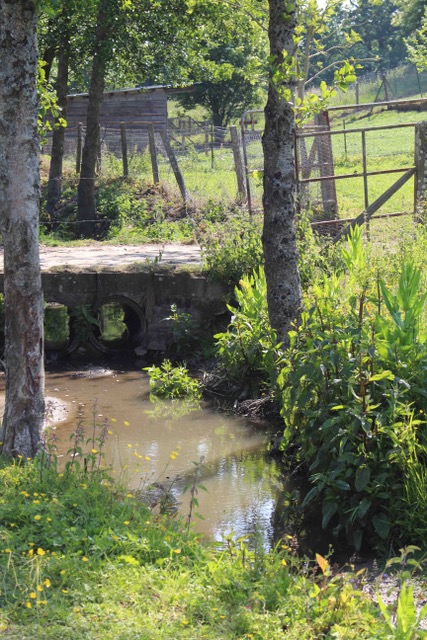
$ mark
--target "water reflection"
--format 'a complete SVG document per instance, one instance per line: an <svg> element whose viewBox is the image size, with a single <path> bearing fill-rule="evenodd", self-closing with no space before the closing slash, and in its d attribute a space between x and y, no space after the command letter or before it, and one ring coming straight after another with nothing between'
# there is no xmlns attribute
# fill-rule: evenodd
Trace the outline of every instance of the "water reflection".
<svg viewBox="0 0 427 640"><path fill-rule="evenodd" d="M195 466L203 456L200 481L208 490L198 492L199 506L196 510L203 519L193 518L196 530L220 540L231 532L238 536L256 532L266 547L273 540L272 519L279 480L279 470L265 451L266 436L265 428L257 427L240 418L216 413L207 407L182 415L176 406L172 408L170 404L150 404L148 379L143 372L111 372L94 369L88 373L73 371L60 371L47 374L46 395L66 403L62 421L53 420L55 434L58 438L58 453L61 465L67 460L78 420L84 425L88 451L98 448L97 439L104 424L108 424L108 438L104 448L106 465L112 466L116 476L122 476L132 489L144 489L152 482L166 482L181 503L180 511L185 517L189 510L189 493L182 495L184 487L193 482ZM79 418L79 405L84 413Z"/></svg>

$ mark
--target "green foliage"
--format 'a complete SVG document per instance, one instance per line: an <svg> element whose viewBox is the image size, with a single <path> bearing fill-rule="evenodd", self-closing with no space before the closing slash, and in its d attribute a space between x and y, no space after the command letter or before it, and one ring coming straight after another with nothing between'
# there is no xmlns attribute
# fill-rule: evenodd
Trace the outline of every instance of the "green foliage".
<svg viewBox="0 0 427 640"><path fill-rule="evenodd" d="M422 627L421 623L427 616L427 605L425 605L418 611L415 603L412 585L408 585L408 580L412 573L406 568L409 566L416 570L421 569L421 564L416 559L412 558L408 559L408 555L421 550L415 546L409 546L400 550L400 557L394 557L389 559L386 564L386 568L397 564L401 566L398 575L400 583L397 600L392 605L386 606L382 598L380 593L377 593L378 604L386 622L391 632L391 637L396 640L416 640L427 637L427 631Z"/></svg>
<svg viewBox="0 0 427 640"><path fill-rule="evenodd" d="M235 287L236 307L229 305L228 309L233 314L226 332L220 333L215 336L217 343L217 357L229 377L243 381L251 379L253 385L266 382L271 389L275 389L278 362L281 356L281 352L275 331L271 327L268 314L266 284L264 271L260 269L251 276L245 276L241 279L239 287Z"/></svg>
<svg viewBox="0 0 427 640"><path fill-rule="evenodd" d="M101 329L100 321L92 315L91 311L88 305L82 305L72 310L71 315L73 329L75 333L82 342L89 340L93 333L95 327Z"/></svg>
<svg viewBox="0 0 427 640"><path fill-rule="evenodd" d="M310 470L313 487L306 495L303 506L315 501L321 504L324 528L332 526L336 535L343 531L356 548L360 548L365 531L385 541L393 534L407 539L415 534L401 519L405 510L402 499L409 470L414 474L416 459L424 460L427 453L425 437L422 430L426 377L424 363L427 353L420 321L426 296L420 289L420 271L409 261L403 260L399 281L394 295L376 274L372 258L362 244L360 232L355 232L342 252L347 271L323 276L312 286L300 327L291 334L291 346L279 378L282 391L282 414L286 423L285 442L297 446L300 458ZM399 533L394 529L399 522Z"/></svg>
<svg viewBox="0 0 427 640"><path fill-rule="evenodd" d="M379 610L362 592L361 578L349 572L335 573L324 558L318 555L315 562L296 558L286 542L269 552L249 545L247 540L227 537L219 550L208 544L202 544L175 519L154 514L129 491L116 485L102 472L86 472L73 469L63 474L45 468L41 477L37 464L0 460L0 501L2 512L0 527L0 629L12 638L42 638L46 640L91 640L141 637L159 640L166 638L210 640L244 638L279 640L303 640L325 637L345 638L349 640L385 640L390 637L387 623L383 621Z"/></svg>
<svg viewBox="0 0 427 640"><path fill-rule="evenodd" d="M144 369L148 373L150 380L150 389L153 396L176 399L177 398L187 398L196 401L200 400L201 396L201 390L200 383L189 375L188 369L182 365L174 367L169 360L165 360L159 367L153 365Z"/></svg>
<svg viewBox="0 0 427 640"><path fill-rule="evenodd" d="M328 270L334 258L331 251L325 253L325 248L315 235L311 226L308 213L301 212L297 220L297 244L299 256L298 265L302 289L306 290L317 277L320 269Z"/></svg>
<svg viewBox="0 0 427 640"><path fill-rule="evenodd" d="M51 84L46 79L46 75L44 69L45 63L39 59L37 69L36 85L38 104L38 129L42 145L46 143L46 133L52 130L52 126L48 118L56 119L55 127L66 127L66 121L60 117L60 111L57 104L56 94Z"/></svg>
<svg viewBox="0 0 427 640"><path fill-rule="evenodd" d="M195 31L192 43L194 53L190 73L191 80L194 84L192 91L178 96L179 102L187 109L191 109L198 105L205 107L214 125L218 127L227 127L233 120L237 120L246 109L253 108L262 103L265 95L264 85L266 72L265 65L268 44L265 30L266 14L262 13L259 20L255 19L256 10L254 6L247 12L241 5L231 11L227 3L205 2L198 2L194 15L203 21L203 29Z"/></svg>
<svg viewBox="0 0 427 640"><path fill-rule="evenodd" d="M204 347L208 348L207 340L201 335L200 328L193 318L192 314L179 309L176 304L172 304L170 309L171 313L165 320L170 324L172 332L173 342L171 346L171 350L176 352L180 356L187 356L200 354L200 349Z"/></svg>
<svg viewBox="0 0 427 640"><path fill-rule="evenodd" d="M199 224L198 238L202 251L203 262L205 271L212 277L223 281L229 284L237 284L242 276L250 274L262 264L263 256L261 237L261 219L255 216L250 216L243 211L228 218L220 227L208 222Z"/></svg>

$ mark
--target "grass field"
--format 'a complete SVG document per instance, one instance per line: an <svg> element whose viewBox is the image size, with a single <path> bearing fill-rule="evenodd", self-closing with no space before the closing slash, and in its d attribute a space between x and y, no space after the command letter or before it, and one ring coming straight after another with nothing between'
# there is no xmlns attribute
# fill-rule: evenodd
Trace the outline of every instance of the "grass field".
<svg viewBox="0 0 427 640"><path fill-rule="evenodd" d="M203 150L189 146L184 151L176 146L177 158L193 208L201 210L209 206L231 207L237 198L237 184L232 151L228 144L217 143L213 150ZM410 112L382 111L368 115L368 112L331 112L331 124L333 131L346 129L346 133L332 136L335 175L355 174L363 172L361 129L389 126L399 124L414 124L425 119L426 114L415 111ZM410 126L403 128L366 131L367 171L412 167L414 163L414 127ZM409 214L406 221L402 218L393 218L382 222L373 220L371 227L377 229L381 237L384 228L399 235L401 227L409 224L414 205L414 182L411 178L375 215L381 215L402 212ZM352 218L361 213L365 207L363 178L355 177L336 181L339 218ZM262 179L263 157L260 133L256 133L248 142L247 149L252 205L254 210L262 211ZM129 174L132 180L139 180L149 184L152 180L151 164L148 152L138 152L135 147L129 158ZM368 177L368 200L370 204L390 187L402 174L387 174ZM174 200L179 201L179 190L174 174L166 157L158 153L160 181ZM100 176L101 180L117 179L122 173L121 158L105 148ZM310 183L310 194L309 201L313 207L321 200L320 182ZM66 169L69 176L75 171L71 145ZM255 114L257 132L263 127L262 114ZM67 197L72 199L77 186L77 179L73 187L69 181L70 188ZM313 138L305 138L308 153L312 145ZM44 165L47 169L48 157L44 156ZM317 175L313 169L312 178ZM318 220L322 218L321 214L316 216Z"/></svg>

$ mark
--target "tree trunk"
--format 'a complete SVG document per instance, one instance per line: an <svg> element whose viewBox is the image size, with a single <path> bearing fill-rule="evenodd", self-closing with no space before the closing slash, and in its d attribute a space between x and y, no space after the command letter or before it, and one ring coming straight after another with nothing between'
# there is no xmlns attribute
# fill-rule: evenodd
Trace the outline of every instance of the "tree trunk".
<svg viewBox="0 0 427 640"><path fill-rule="evenodd" d="M59 118L66 119L67 107L68 79L68 44L63 37L58 58L58 73L56 86L57 100L58 106L61 110L55 124L52 139L52 145L48 187L47 202L46 208L48 213L52 216L61 198L62 192L62 176L65 138L65 127L57 123Z"/></svg>
<svg viewBox="0 0 427 640"><path fill-rule="evenodd" d="M214 128L214 142L220 145L224 144L225 134L227 130L224 122L224 118L222 114L213 110L212 116L212 120Z"/></svg>
<svg viewBox="0 0 427 640"><path fill-rule="evenodd" d="M107 12L107 0L102 0L100 6L97 17L96 38L88 100L88 107L86 125L86 134L82 157L80 179L78 187L78 209L79 233L86 238L94 235L96 231L96 196L95 183L97 159L99 155L99 129L100 117L105 81L105 75L107 63L107 42L109 34Z"/></svg>
<svg viewBox="0 0 427 640"><path fill-rule="evenodd" d="M39 147L37 127L36 69L37 59L35 3L31 0L0 0L0 143L0 224L4 240L6 402L2 433L3 452L14 456L33 457L40 447L44 410L43 323L43 303L38 246L39 180Z"/></svg>
<svg viewBox="0 0 427 640"><path fill-rule="evenodd" d="M295 32L295 7L282 0L269 0L270 14L269 30L270 54L273 61L269 84L268 100L265 112L265 128L263 138L264 162L263 194L264 216L263 242L268 298L268 305L271 324L276 330L280 341L285 345L289 343L288 332L299 317L301 302L301 289L298 265L298 256L296 240L296 186L295 163L295 118L293 106L290 102L295 90L295 81L291 73L274 73L278 69L282 69L284 51L290 56L295 56L294 32ZM290 7L294 7L292 14L287 11Z"/></svg>
<svg viewBox="0 0 427 640"><path fill-rule="evenodd" d="M41 59L45 64L43 68L44 69L45 77L46 81L49 82L52 65L57 53L56 46L49 46L45 51Z"/></svg>

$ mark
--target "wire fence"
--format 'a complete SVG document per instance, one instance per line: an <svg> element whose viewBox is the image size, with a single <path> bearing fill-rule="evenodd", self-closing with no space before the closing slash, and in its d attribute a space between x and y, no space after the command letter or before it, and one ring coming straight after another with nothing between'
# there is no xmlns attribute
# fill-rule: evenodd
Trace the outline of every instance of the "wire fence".
<svg viewBox="0 0 427 640"><path fill-rule="evenodd" d="M102 178L117 178L123 175L161 183L173 195L202 207L210 201L228 204L248 202L251 212L262 211L262 180L263 162L262 137L265 116L261 110L251 110L242 115L240 131L233 136L232 128L213 127L209 122L200 123L188 118L178 118L169 122L168 133L151 129L152 139L150 144L150 128L147 123L131 122L121 126L104 124L100 129L100 154L97 174ZM427 106L427 99L383 105L332 106L327 116L327 121L317 118L305 124L297 135L297 166L302 206L309 210L314 223L332 219L352 219L363 211L393 184L399 172L403 173L414 166L414 126L426 117L421 109ZM412 214L414 210L414 186L412 178L379 208L376 217L387 216L398 229L397 214ZM65 157L69 171L79 172L84 138L84 126L68 127L65 132ZM49 142L44 151L50 153ZM333 229L326 224L325 230Z"/></svg>
<svg viewBox="0 0 427 640"><path fill-rule="evenodd" d="M367 102L372 102L376 100L392 100L401 99L413 96L427 97L427 71L418 72L416 66L412 64L407 64L391 69L386 69L365 74L359 77L357 82L350 86L346 93L338 92L330 104L338 104L342 105Z"/></svg>
<svg viewBox="0 0 427 640"><path fill-rule="evenodd" d="M106 124L100 127L100 151L97 169L99 178L117 178L124 175L152 182L159 182L173 195L179 196L182 192L177 175L177 170L182 178L188 200L197 203L220 200L231 203L239 200L238 187L230 128L214 127L208 122L206 127L192 128L191 132L184 128L170 127L167 137L164 132L154 131L154 151L158 172L158 177L153 172L153 151L150 147L148 127L141 123L126 123L126 128ZM79 173L85 134L84 125L77 127L67 127L65 131L65 142L64 146L65 166L67 173ZM49 138L43 150L48 157L51 153L51 141Z"/></svg>

